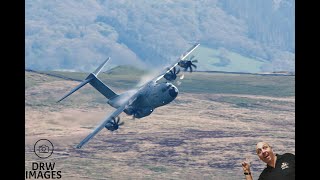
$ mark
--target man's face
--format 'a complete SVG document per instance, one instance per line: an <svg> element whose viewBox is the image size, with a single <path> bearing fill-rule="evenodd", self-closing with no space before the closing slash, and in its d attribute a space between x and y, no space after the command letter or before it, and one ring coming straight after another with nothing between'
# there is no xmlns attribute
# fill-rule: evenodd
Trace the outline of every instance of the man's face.
<svg viewBox="0 0 320 180"><path fill-rule="evenodd" d="M274 159L274 155L272 149L269 145L268 143L263 142L259 142L256 147L256 152L259 157L263 162L267 163Z"/></svg>

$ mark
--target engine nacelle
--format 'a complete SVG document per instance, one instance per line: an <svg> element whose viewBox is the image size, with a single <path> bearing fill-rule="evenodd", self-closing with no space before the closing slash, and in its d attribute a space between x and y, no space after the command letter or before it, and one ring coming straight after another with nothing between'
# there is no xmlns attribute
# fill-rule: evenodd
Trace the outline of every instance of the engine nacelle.
<svg viewBox="0 0 320 180"><path fill-rule="evenodd" d="M115 124L107 123L105 126L105 128L111 131L114 131L118 129L119 127L119 125Z"/></svg>
<svg viewBox="0 0 320 180"><path fill-rule="evenodd" d="M149 115L153 112L154 108L149 107L141 108L134 108L130 107L128 108L127 108L123 111L128 115L133 115L134 118L141 118Z"/></svg>
<svg viewBox="0 0 320 180"><path fill-rule="evenodd" d="M173 73L168 72L168 74L167 72L164 76L164 78L169 81L174 81L177 77L177 75Z"/></svg>

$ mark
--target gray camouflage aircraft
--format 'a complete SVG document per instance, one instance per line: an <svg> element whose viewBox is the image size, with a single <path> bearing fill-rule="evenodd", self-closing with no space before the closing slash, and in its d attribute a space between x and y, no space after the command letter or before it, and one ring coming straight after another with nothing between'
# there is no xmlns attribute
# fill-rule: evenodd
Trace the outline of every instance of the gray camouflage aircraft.
<svg viewBox="0 0 320 180"><path fill-rule="evenodd" d="M176 66L178 65L186 70L189 66L191 73L192 71L191 66L196 67L191 60L185 60L188 55L197 48L201 44L196 43L189 49L178 58L172 65L165 69L157 76L151 80L143 84L136 89L131 90L125 92L121 94L117 94L106 85L97 77L100 72L105 65L110 59L109 56L94 72L90 73L88 77L76 87L58 101L58 103L88 83L92 86L108 99L107 103L116 109L113 113L109 114L92 132L77 145L77 148L81 148L85 144L92 138L100 131L105 128L111 131L117 130L120 126L124 124L122 121L120 124L120 119L118 116L124 111L127 115L131 115L135 118L141 118L149 115L153 112L155 108L168 104L176 98L178 94L178 88L171 83L158 81L164 77L167 81L172 81L176 79L176 75L179 73L180 69L176 72Z"/></svg>

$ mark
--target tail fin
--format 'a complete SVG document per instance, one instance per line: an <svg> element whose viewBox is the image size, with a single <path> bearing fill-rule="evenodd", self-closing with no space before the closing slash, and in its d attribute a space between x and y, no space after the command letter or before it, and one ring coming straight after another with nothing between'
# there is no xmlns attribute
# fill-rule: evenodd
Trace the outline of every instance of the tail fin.
<svg viewBox="0 0 320 180"><path fill-rule="evenodd" d="M93 73L89 73L91 74L82 82L59 100L56 102L60 102L61 101L73 93L78 90L86 84L89 83L97 90L107 98L109 99L119 96L114 92L101 81L97 78L97 76L100 72L101 70L110 59L110 57L108 57Z"/></svg>
<svg viewBox="0 0 320 180"><path fill-rule="evenodd" d="M96 70L91 74L95 74L93 75L98 76L98 74L99 74L101 70L106 64L110 59L110 57L108 57Z"/></svg>

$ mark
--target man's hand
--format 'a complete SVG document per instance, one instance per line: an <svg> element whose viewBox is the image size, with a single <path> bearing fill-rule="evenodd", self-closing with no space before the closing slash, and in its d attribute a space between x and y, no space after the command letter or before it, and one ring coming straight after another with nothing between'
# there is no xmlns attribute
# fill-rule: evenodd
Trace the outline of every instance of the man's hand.
<svg viewBox="0 0 320 180"><path fill-rule="evenodd" d="M250 163L247 159L240 164L242 164L243 172L244 170L246 180L253 180L253 178L251 174L250 167Z"/></svg>
<svg viewBox="0 0 320 180"><path fill-rule="evenodd" d="M250 173L250 163L246 160L247 161L243 161L242 164L243 171L246 173Z"/></svg>

